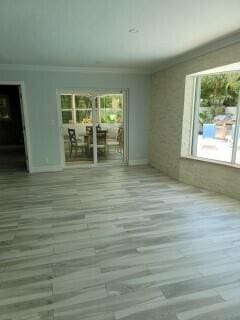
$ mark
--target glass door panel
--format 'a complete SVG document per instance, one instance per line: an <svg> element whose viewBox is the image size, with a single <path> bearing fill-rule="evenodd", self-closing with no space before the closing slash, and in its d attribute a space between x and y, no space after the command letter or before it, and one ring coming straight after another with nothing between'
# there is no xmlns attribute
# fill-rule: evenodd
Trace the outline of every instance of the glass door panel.
<svg viewBox="0 0 240 320"><path fill-rule="evenodd" d="M65 93L60 96L61 103L62 125L62 135L64 147L65 164L68 166L81 164L112 163L123 163L124 159L124 139L125 135L124 124L124 97L122 93L95 94L87 93Z"/></svg>
<svg viewBox="0 0 240 320"><path fill-rule="evenodd" d="M97 158L99 163L122 163L124 160L124 103L123 94L110 94L99 95L96 99L97 99L96 107L97 119L98 120L96 137L97 143Z"/></svg>
<svg viewBox="0 0 240 320"><path fill-rule="evenodd" d="M62 94L61 97L62 126L62 134L64 142L64 146L65 162L66 165L89 164L94 162L93 131L92 129L93 123L93 97L89 94Z"/></svg>
<svg viewBox="0 0 240 320"><path fill-rule="evenodd" d="M236 145L236 164L240 165L240 127L239 124L237 129L235 129L239 132L236 132L236 140L237 138Z"/></svg>

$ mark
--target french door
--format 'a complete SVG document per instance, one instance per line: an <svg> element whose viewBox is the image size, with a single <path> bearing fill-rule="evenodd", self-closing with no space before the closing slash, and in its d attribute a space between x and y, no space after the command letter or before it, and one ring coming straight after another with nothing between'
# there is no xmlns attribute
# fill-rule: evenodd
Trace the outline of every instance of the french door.
<svg viewBox="0 0 240 320"><path fill-rule="evenodd" d="M61 115L61 132L62 152L65 166L78 166L101 163L114 164L121 164L126 162L126 124L125 117L126 113L125 102L125 95L121 92L64 92L59 95Z"/></svg>

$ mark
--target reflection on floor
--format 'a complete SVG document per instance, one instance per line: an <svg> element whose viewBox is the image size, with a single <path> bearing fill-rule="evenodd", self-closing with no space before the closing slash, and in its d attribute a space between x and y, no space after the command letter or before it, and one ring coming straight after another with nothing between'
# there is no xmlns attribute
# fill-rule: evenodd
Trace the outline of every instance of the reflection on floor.
<svg viewBox="0 0 240 320"><path fill-rule="evenodd" d="M31 175L24 173L10 175L7 173L0 176L0 224L1 228L0 245L1 258L0 263L0 320L167 320L238 320L240 307L239 295L240 239L240 202L215 193L192 187L169 178L149 167L118 167L108 166L103 168L71 169L60 172Z"/></svg>
<svg viewBox="0 0 240 320"><path fill-rule="evenodd" d="M66 165L77 164L92 163L93 161L93 155L92 153L89 155L83 152L73 152L71 156L70 155L69 149L65 149L65 153ZM123 156L122 152L119 152L118 148L110 148L106 155L100 152L98 154L98 162L111 163L122 163L123 161Z"/></svg>
<svg viewBox="0 0 240 320"><path fill-rule="evenodd" d="M11 169L19 171L25 171L26 169L26 162L24 146L12 146L8 147L4 146L0 146L0 169L6 170L7 169Z"/></svg>

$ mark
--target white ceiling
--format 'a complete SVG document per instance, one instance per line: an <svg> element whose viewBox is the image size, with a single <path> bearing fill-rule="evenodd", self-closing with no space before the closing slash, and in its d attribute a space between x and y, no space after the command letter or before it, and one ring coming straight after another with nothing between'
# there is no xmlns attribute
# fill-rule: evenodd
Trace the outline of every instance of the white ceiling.
<svg viewBox="0 0 240 320"><path fill-rule="evenodd" d="M0 0L0 64L19 64L76 67L115 67L155 69L173 58L197 47L234 32L240 29L240 0L120 0ZM134 34L128 33L131 28L139 29L139 33Z"/></svg>

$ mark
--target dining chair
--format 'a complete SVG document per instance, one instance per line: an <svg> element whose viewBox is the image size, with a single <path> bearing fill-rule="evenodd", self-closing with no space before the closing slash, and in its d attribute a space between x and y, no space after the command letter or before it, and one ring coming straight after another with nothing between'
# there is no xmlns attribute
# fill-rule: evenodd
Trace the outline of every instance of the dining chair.
<svg viewBox="0 0 240 320"><path fill-rule="evenodd" d="M122 153L123 153L124 145L124 129L121 127L120 126L117 137L117 141L119 142L119 152Z"/></svg>
<svg viewBox="0 0 240 320"><path fill-rule="evenodd" d="M105 157L106 157L107 153L107 141L106 143L107 132L106 130L102 130L97 132L97 151L100 152L98 151L102 152ZM94 148L93 147L93 138L91 135L90 142L90 149Z"/></svg>
<svg viewBox="0 0 240 320"><path fill-rule="evenodd" d="M116 135L113 135L109 137L108 136L107 143L107 150L109 154L111 148L115 148L116 152L120 152L120 145L119 140L120 136L120 132L122 128L120 128L122 127L118 128L117 133L114 134Z"/></svg>
<svg viewBox="0 0 240 320"><path fill-rule="evenodd" d="M79 150L85 152L87 144L88 143L82 142L80 142L76 137L76 133L75 129L72 129L68 128L68 134L70 142L70 158L72 155L72 151L75 150L76 155L78 151Z"/></svg>

